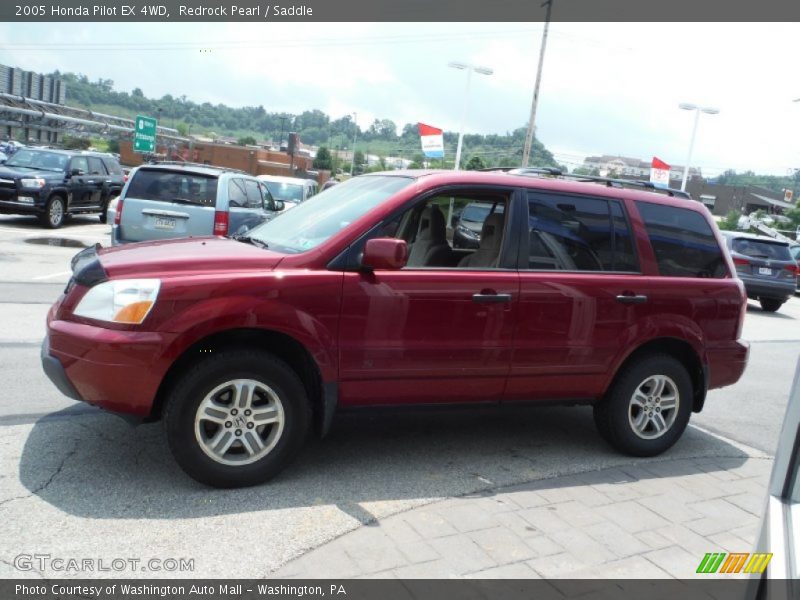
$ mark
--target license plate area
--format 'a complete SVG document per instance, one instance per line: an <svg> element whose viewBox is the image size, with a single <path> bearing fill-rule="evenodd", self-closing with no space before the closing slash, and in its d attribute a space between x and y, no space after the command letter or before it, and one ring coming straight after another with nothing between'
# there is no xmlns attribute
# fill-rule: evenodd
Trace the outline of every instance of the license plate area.
<svg viewBox="0 0 800 600"><path fill-rule="evenodd" d="M154 228L164 230L174 230L176 226L176 219L169 217L163 217L159 216L154 218Z"/></svg>
<svg viewBox="0 0 800 600"><path fill-rule="evenodd" d="M766 275L771 276L772 274L772 269L767 267L759 267L758 271L759 275Z"/></svg>

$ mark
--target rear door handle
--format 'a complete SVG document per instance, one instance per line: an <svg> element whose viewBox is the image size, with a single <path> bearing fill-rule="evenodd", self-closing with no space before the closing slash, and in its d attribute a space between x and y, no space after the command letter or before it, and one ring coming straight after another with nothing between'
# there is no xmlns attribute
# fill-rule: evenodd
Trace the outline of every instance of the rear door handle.
<svg viewBox="0 0 800 600"><path fill-rule="evenodd" d="M622 294L616 296L616 300L621 303L626 304L643 304L648 301L648 297L645 295Z"/></svg>
<svg viewBox="0 0 800 600"><path fill-rule="evenodd" d="M488 294L484 293L477 293L472 295L473 302L480 303L509 303L512 298L511 294L500 294L492 293Z"/></svg>

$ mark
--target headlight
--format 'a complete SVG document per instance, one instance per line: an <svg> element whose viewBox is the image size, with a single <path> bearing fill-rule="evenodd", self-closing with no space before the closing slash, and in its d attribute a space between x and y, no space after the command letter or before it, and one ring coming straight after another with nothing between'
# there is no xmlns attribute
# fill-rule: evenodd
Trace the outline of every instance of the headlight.
<svg viewBox="0 0 800 600"><path fill-rule="evenodd" d="M141 324L149 313L157 298L160 287L160 279L130 279L108 281L92 287L80 301L74 312L78 316L111 322L126 324Z"/></svg>
<svg viewBox="0 0 800 600"><path fill-rule="evenodd" d="M478 238L478 236L475 232L463 225L459 224L458 226L457 224L457 230L466 236L472 238Z"/></svg>
<svg viewBox="0 0 800 600"><path fill-rule="evenodd" d="M26 178L20 180L22 187L31 188L43 188L46 182L43 178Z"/></svg>

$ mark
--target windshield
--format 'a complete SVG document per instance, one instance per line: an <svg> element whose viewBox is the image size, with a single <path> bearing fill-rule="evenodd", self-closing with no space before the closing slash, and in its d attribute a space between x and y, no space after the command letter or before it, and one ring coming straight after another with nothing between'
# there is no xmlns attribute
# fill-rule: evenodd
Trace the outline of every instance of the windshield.
<svg viewBox="0 0 800 600"><path fill-rule="evenodd" d="M268 188L274 199L296 203L302 202L303 198L303 186L298 184L285 183L281 182L269 181L268 180L263 182Z"/></svg>
<svg viewBox="0 0 800 600"><path fill-rule="evenodd" d="M66 155L50 152L26 149L20 149L5 164L5 166L14 167L19 167L51 171L63 171L69 159Z"/></svg>
<svg viewBox="0 0 800 600"><path fill-rule="evenodd" d="M294 254L310 250L321 244L380 204L395 193L411 184L413 179L403 177L385 176L360 176L324 191L264 224L251 230L248 235L267 244L271 250Z"/></svg>

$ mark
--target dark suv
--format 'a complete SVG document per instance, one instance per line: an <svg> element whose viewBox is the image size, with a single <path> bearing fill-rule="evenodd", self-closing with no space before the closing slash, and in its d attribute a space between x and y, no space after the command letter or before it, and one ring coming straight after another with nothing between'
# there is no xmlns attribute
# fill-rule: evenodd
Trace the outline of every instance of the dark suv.
<svg viewBox="0 0 800 600"><path fill-rule="evenodd" d="M598 431L613 447L635 456L651 456L666 451L681 437L692 412L702 411L707 390L735 384L745 369L749 347L740 337L746 306L744 289L709 211L699 202L593 183L501 173L398 171L352 178L253 229L242 238L198 237L84 250L73 259L72 281L49 312L42 354L44 370L59 389L69 397L144 420L163 419L170 448L178 463L194 478L216 486L254 485L276 474L296 455L310 429L325 434L337 409L391 405L553 402L593 405ZM493 206L482 221L478 249L453 248L446 235L446 213L454 197Z"/></svg>
<svg viewBox="0 0 800 600"><path fill-rule="evenodd" d="M21 148L0 167L0 214L36 214L44 226L56 229L63 224L67 215L91 213L98 213L101 222L106 223L106 209L109 201L119 194L124 184L124 175L119 162L110 154L35 148Z"/></svg>

